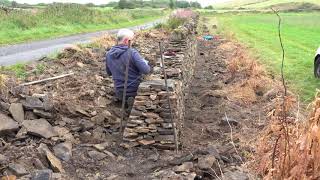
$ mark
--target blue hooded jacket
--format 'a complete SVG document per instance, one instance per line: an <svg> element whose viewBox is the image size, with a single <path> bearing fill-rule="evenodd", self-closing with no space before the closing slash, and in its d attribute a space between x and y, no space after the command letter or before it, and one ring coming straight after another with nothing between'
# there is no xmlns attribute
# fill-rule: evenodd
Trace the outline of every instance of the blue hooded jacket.
<svg viewBox="0 0 320 180"><path fill-rule="evenodd" d="M122 93L124 88L125 78L126 63L128 62L129 58L129 52L131 56L129 67L128 79L127 92L127 96L136 96L141 80L141 75L149 73L151 69L146 60L140 55L138 51L132 48L129 50L128 46L122 45L118 45L113 47L107 52L106 57L106 70L109 76L112 76L117 97L122 97Z"/></svg>

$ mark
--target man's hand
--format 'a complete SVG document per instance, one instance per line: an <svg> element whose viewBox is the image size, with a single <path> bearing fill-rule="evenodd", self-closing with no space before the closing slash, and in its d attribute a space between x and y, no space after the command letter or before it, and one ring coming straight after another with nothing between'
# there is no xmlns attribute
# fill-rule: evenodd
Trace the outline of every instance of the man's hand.
<svg viewBox="0 0 320 180"><path fill-rule="evenodd" d="M145 59L143 59L144 62L148 65L149 65L149 61L148 61Z"/></svg>

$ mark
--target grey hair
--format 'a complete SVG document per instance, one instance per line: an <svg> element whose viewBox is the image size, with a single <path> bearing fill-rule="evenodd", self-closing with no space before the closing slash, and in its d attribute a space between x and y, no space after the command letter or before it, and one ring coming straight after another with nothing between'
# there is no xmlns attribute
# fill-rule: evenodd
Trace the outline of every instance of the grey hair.
<svg viewBox="0 0 320 180"><path fill-rule="evenodd" d="M128 29L120 29L117 34L117 39L118 43L120 43L126 38L132 39L134 36L134 32L132 30Z"/></svg>

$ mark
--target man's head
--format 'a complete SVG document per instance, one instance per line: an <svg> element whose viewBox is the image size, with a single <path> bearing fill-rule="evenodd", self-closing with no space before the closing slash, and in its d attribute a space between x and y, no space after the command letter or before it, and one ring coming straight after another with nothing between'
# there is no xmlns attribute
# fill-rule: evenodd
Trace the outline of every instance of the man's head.
<svg viewBox="0 0 320 180"><path fill-rule="evenodd" d="M119 30L119 31L117 35L117 38L118 44L129 45L129 42L133 42L132 41L134 37L134 32L128 29L123 29Z"/></svg>

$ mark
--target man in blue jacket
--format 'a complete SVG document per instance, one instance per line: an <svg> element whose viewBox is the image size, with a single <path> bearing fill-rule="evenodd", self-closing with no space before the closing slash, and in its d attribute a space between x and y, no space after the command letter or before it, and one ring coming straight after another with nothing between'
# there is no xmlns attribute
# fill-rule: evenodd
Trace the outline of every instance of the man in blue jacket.
<svg viewBox="0 0 320 180"><path fill-rule="evenodd" d="M113 47L107 52L106 57L106 70L109 76L112 76L114 83L116 98L120 103L122 100L123 93L125 81L126 64L129 62L128 80L126 96L126 102L127 114L129 117L134 101L134 99L137 94L138 89L141 81L141 76L144 74L148 74L151 70L151 69L147 61L140 55L138 51L132 48L128 49L132 42L134 38L134 32L128 29L120 29L117 35L117 45Z"/></svg>

